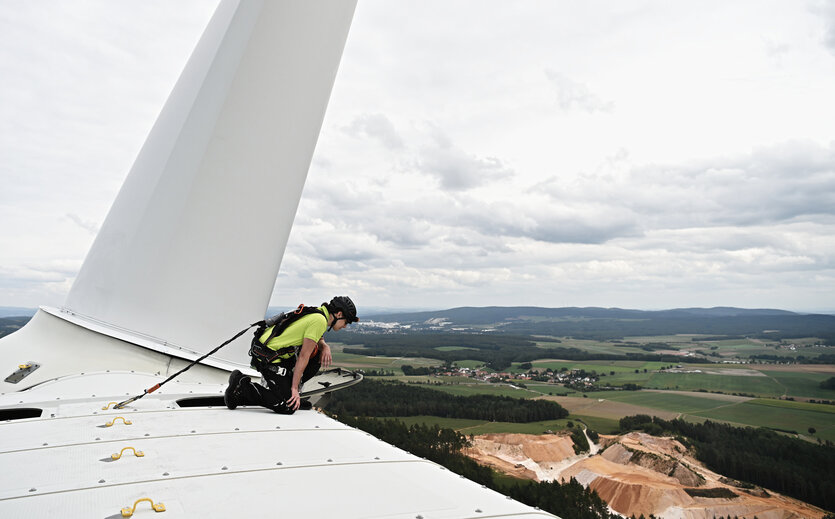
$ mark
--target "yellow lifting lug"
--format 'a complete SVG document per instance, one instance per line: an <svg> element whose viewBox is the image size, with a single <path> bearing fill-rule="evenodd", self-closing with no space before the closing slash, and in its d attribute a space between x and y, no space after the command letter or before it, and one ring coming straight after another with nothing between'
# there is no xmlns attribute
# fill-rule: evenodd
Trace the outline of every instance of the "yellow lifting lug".
<svg viewBox="0 0 835 519"><path fill-rule="evenodd" d="M109 402L106 406L102 407L102 410L107 410L109 409L111 405L117 404L117 402Z"/></svg>
<svg viewBox="0 0 835 519"><path fill-rule="evenodd" d="M151 499L146 497L137 500L132 507L126 507L121 510L122 517L131 517L135 511L137 505L141 502L146 501L150 503L152 508L155 512L165 512L165 507L163 503L159 502L155 504Z"/></svg>
<svg viewBox="0 0 835 519"><path fill-rule="evenodd" d="M126 420L123 416L118 416L114 418L109 422L105 424L105 427L110 427L114 425L116 421L117 420L121 419L125 425L130 425L133 423L129 420Z"/></svg>
<svg viewBox="0 0 835 519"><path fill-rule="evenodd" d="M144 457L144 453L142 451L138 451L133 447L124 447L119 453L112 454L111 457L114 461L120 459L126 450L131 450L137 458L138 457Z"/></svg>
<svg viewBox="0 0 835 519"><path fill-rule="evenodd" d="M21 364L17 367L22 370L24 369L27 369L31 367L31 364Z"/></svg>

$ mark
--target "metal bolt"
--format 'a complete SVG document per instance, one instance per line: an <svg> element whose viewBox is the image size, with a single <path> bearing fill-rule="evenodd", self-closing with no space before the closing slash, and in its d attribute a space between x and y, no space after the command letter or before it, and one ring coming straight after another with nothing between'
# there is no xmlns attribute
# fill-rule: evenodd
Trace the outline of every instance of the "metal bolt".
<svg viewBox="0 0 835 519"><path fill-rule="evenodd" d="M220 469L223 470L228 470L228 467L224 466Z"/></svg>
<svg viewBox="0 0 835 519"><path fill-rule="evenodd" d="M34 488L30 488L29 491L30 492L34 492L38 489Z"/></svg>
<svg viewBox="0 0 835 519"><path fill-rule="evenodd" d="M482 510L480 509L476 509L475 512L478 513L482 513Z"/></svg>
<svg viewBox="0 0 835 519"><path fill-rule="evenodd" d="M103 479L101 479L97 482L100 483L105 483L105 480Z"/></svg>
<svg viewBox="0 0 835 519"><path fill-rule="evenodd" d="M277 466L279 466L283 465L283 463L279 461L279 462L276 463Z"/></svg>
<svg viewBox="0 0 835 519"><path fill-rule="evenodd" d="M166 476L170 475L169 474L168 472L165 472L161 475Z"/></svg>
<svg viewBox="0 0 835 519"><path fill-rule="evenodd" d="M240 429L236 427L234 430L237 431L241 430Z"/></svg>
<svg viewBox="0 0 835 519"><path fill-rule="evenodd" d="M329 462L333 462L333 460L331 459L326 460Z"/></svg>

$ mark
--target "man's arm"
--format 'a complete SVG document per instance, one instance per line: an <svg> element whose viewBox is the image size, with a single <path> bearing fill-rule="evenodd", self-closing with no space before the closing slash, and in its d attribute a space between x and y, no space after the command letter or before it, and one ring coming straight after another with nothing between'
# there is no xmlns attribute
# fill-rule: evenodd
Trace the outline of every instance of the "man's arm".
<svg viewBox="0 0 835 519"><path fill-rule="evenodd" d="M299 385L303 374L309 362L311 356L316 349L317 345L316 341L308 338L304 338L302 346L298 354L293 374L291 389L291 396L286 402L289 407L294 410L298 409L300 405Z"/></svg>
<svg viewBox="0 0 835 519"><path fill-rule="evenodd" d="M321 352L320 357L321 368L326 368L331 365L332 360L332 356L330 348L323 338L318 341L318 345Z"/></svg>

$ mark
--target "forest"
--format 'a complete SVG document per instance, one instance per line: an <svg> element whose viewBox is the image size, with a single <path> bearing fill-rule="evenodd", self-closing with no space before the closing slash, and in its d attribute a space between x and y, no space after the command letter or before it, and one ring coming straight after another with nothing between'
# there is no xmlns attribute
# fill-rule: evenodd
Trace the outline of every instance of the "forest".
<svg viewBox="0 0 835 519"><path fill-rule="evenodd" d="M712 470L735 479L755 484L790 496L828 510L835 510L835 449L829 441L827 445L818 445L799 439L786 436L764 428L737 427L709 421L699 424L690 423L679 419L669 421L646 415L637 415L620 419L621 432L640 430L653 435L669 435L685 437L685 443L695 448L696 457Z"/></svg>
<svg viewBox="0 0 835 519"><path fill-rule="evenodd" d="M451 429L415 424L410 426L395 420L385 420L340 414L335 418L350 426L363 430L395 446L437 463L458 474L528 505L537 507L559 516L563 519L616 519L616 515L609 513L606 503L594 492L586 489L574 479L564 485L557 482L537 482L497 476L490 468L482 466L460 452L468 443L467 438Z"/></svg>
<svg viewBox="0 0 835 519"><path fill-rule="evenodd" d="M398 382L380 381L367 379L347 391L339 391L332 393L326 407L328 411L340 416L402 417L407 416L432 416L523 423L564 418L568 416L568 411L555 402L488 395L457 396L413 385Z"/></svg>

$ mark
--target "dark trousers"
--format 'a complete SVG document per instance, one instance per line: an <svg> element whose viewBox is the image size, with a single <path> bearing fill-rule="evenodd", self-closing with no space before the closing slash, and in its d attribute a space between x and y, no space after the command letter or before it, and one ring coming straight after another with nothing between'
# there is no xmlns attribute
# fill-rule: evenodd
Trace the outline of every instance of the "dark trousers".
<svg viewBox="0 0 835 519"><path fill-rule="evenodd" d="M259 371L268 387L252 382L247 378L240 381L241 395L243 400L242 405L260 405L281 414L292 414L296 411L286 405L286 401L290 398L292 385L293 373L296 362L296 356L294 355L289 358L273 364L266 368ZM311 357L301 379L302 384L317 374L321 365L320 351Z"/></svg>

